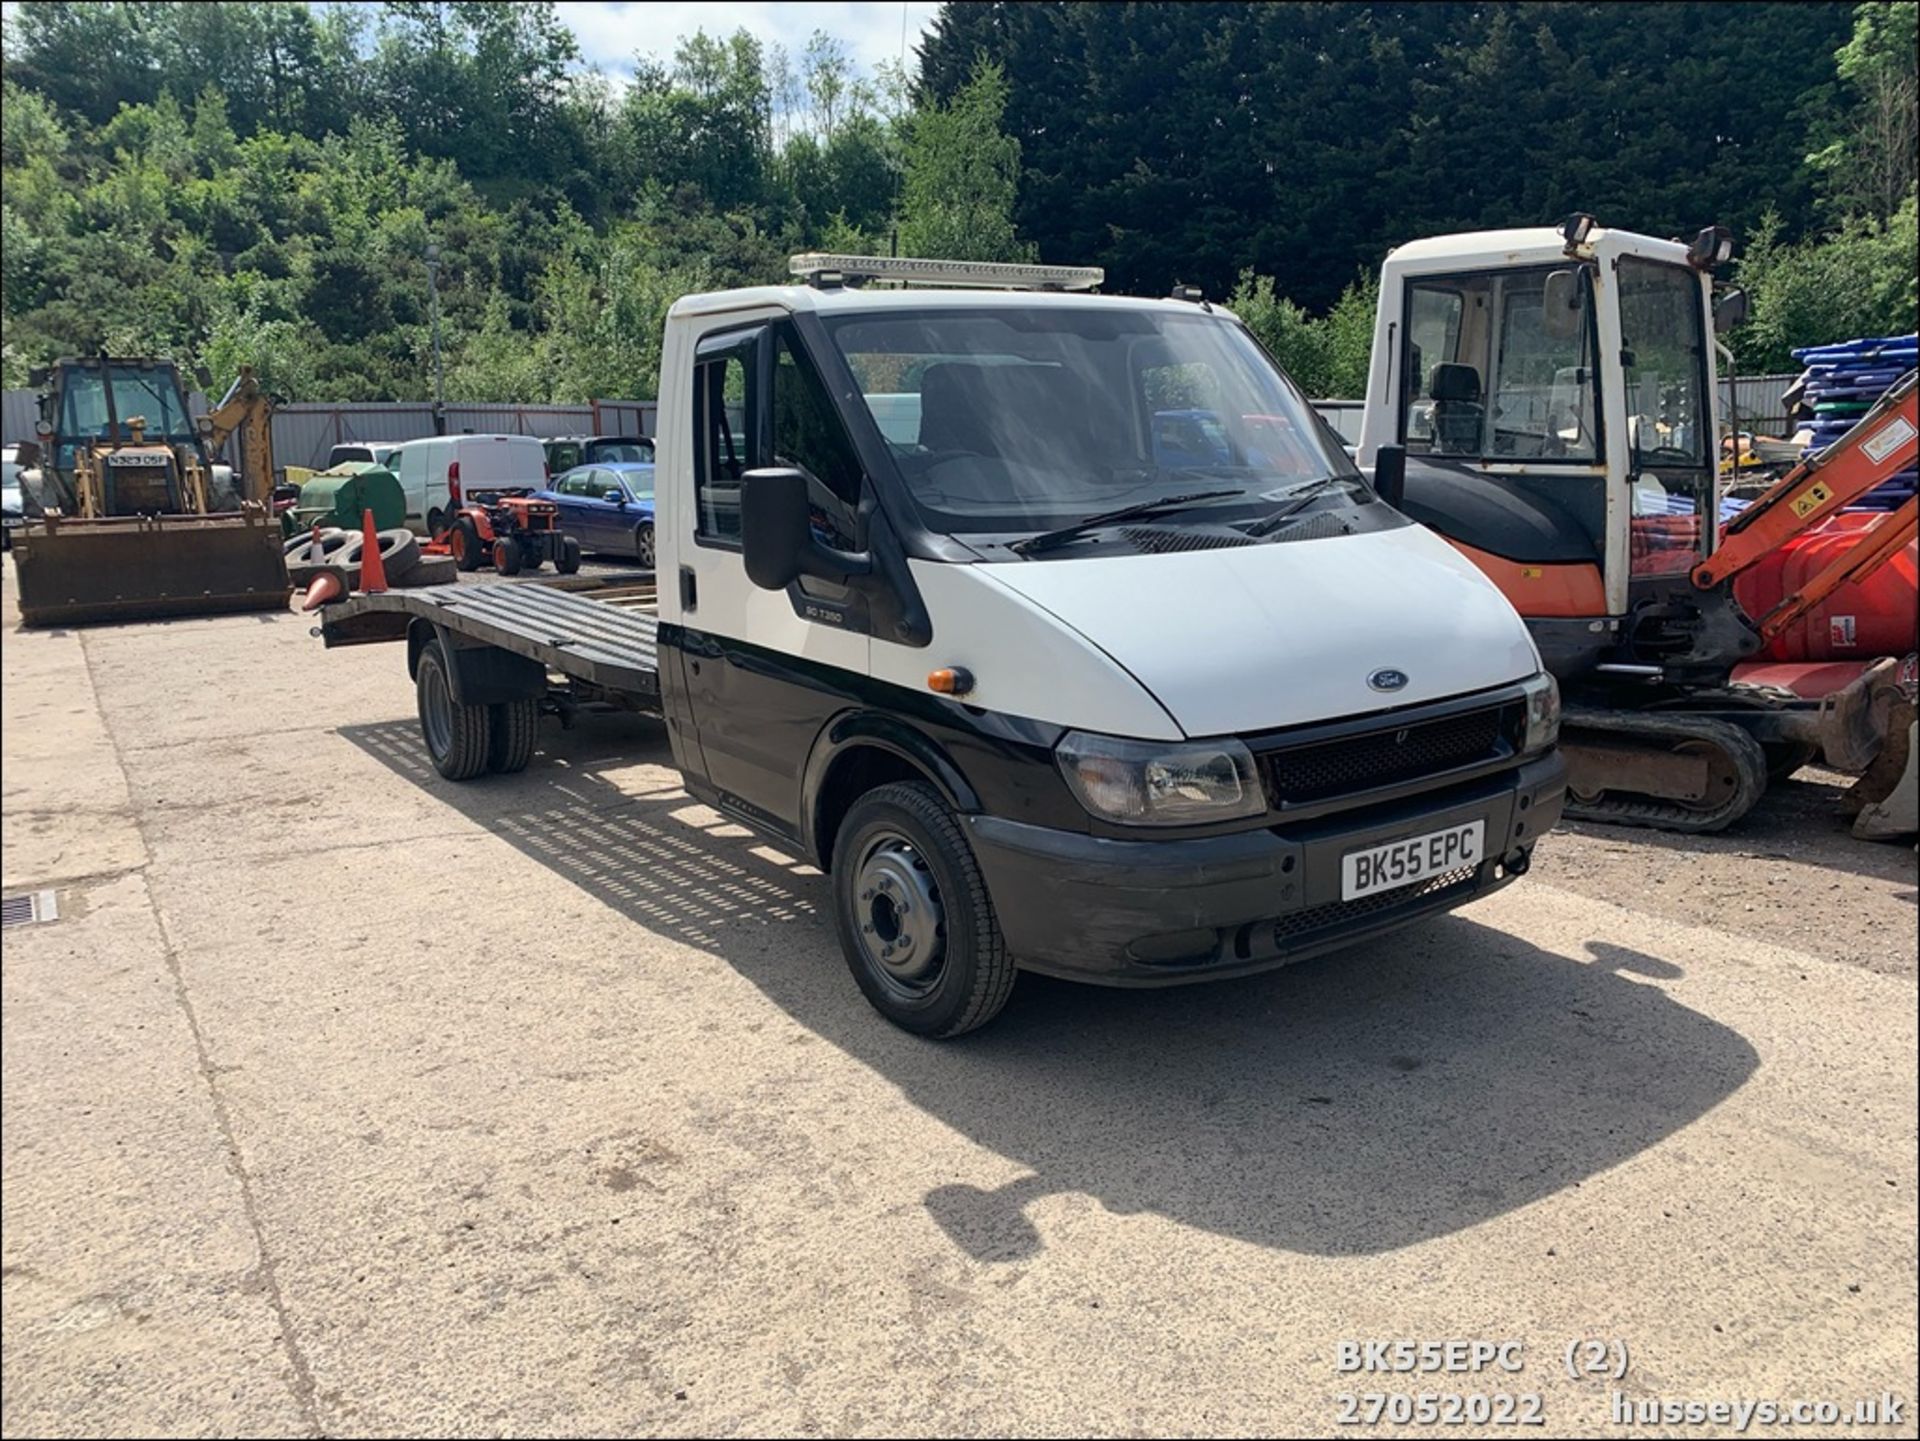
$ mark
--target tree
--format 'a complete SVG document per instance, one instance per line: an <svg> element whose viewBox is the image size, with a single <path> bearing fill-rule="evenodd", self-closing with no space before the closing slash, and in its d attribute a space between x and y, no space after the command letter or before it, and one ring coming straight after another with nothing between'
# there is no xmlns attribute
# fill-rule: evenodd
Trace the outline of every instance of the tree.
<svg viewBox="0 0 1920 1441"><path fill-rule="evenodd" d="M1791 350L1867 336L1913 333L1920 325L1920 282L1913 263L1920 247L1915 198L1911 190L1901 207L1887 221L1856 215L1832 235L1791 243L1782 241L1779 217L1769 215L1754 236L1736 274L1750 296L1750 318L1731 338L1743 369L1775 373L1796 369Z"/></svg>
<svg viewBox="0 0 1920 1441"><path fill-rule="evenodd" d="M1864 215L1885 221L1914 193L1920 152L1920 75L1915 56L1920 53L1919 8L1912 0L1869 0L1855 8L1852 36L1836 53L1836 70L1850 101L1837 125L1834 138L1808 158L1821 173L1829 201L1841 215Z"/></svg>
<svg viewBox="0 0 1920 1441"><path fill-rule="evenodd" d="M900 240L904 254L959 259L1008 261L1032 258L1033 248L1017 239L1012 217L1020 170L1020 143L1000 130L1008 89L1002 68L984 61L949 103L920 109L908 122L905 147Z"/></svg>
<svg viewBox="0 0 1920 1441"><path fill-rule="evenodd" d="M1815 173L1779 136L1802 131L1808 96L1831 83L1850 17L1841 5L1671 3L1225 3L1221 0L1117 4L1041 2L945 4L921 51L920 102L942 102L958 91L981 54L1003 66L1009 87L1004 127L1022 146L1018 230L1051 258L1103 264L1114 287L1158 294L1177 279L1224 295L1245 268L1273 274L1286 257L1283 291L1315 311L1331 306L1357 267L1376 268L1387 249L1416 236L1464 229L1549 224L1575 208L1654 234L1689 234L1713 220L1747 231L1771 202L1797 237L1815 223Z"/></svg>

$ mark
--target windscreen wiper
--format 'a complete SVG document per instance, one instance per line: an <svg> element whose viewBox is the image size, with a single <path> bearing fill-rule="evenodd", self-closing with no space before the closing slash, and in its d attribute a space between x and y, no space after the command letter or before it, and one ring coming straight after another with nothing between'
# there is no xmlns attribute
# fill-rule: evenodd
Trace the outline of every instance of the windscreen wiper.
<svg viewBox="0 0 1920 1441"><path fill-rule="evenodd" d="M1257 536L1269 534L1333 485L1349 481L1351 477L1341 474L1330 474L1305 485L1297 494L1289 505L1247 527L1245 533L1251 536Z"/></svg>
<svg viewBox="0 0 1920 1441"><path fill-rule="evenodd" d="M1012 544L1009 549L1024 555L1051 549L1099 529L1125 521L1178 510L1202 501L1245 494L1242 487L1191 492L1158 498L1087 517L1069 526L1044 532Z"/></svg>

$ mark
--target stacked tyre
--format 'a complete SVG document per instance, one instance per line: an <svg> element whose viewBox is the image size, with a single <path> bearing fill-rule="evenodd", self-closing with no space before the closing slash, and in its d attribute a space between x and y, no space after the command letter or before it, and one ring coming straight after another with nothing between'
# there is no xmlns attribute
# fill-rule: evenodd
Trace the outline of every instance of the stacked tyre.
<svg viewBox="0 0 1920 1441"><path fill-rule="evenodd" d="M305 589L322 570L339 575L348 590L359 589L362 579L362 561L366 542L363 533L334 528L290 539L284 543L289 578L296 589ZM456 578L454 565L448 558L423 555L417 536L403 526L378 532L379 557L389 587L406 588L450 582Z"/></svg>

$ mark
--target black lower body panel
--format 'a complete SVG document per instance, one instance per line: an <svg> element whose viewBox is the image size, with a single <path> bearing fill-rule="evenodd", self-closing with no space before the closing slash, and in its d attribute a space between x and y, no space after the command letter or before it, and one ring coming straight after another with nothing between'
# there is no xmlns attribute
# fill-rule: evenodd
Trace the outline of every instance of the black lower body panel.
<svg viewBox="0 0 1920 1441"><path fill-rule="evenodd" d="M1254 973L1357 942L1492 892L1526 870L1535 840L1558 822L1565 800L1565 764L1552 753L1493 777L1425 796L1294 825L1198 839L1118 840L1050 829L986 815L963 816L1007 941L1023 968L1084 981L1121 986L1159 986ZM1475 821L1484 820L1484 859L1403 887L1347 901L1341 899L1342 858L1352 851Z"/></svg>

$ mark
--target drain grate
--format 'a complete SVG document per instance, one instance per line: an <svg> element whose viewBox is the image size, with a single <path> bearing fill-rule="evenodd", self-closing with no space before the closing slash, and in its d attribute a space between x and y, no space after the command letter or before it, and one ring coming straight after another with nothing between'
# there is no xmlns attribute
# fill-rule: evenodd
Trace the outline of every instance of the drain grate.
<svg viewBox="0 0 1920 1441"><path fill-rule="evenodd" d="M50 922L58 919L58 909L55 890L47 889L34 892L0 898L0 926L7 928L28 924Z"/></svg>

